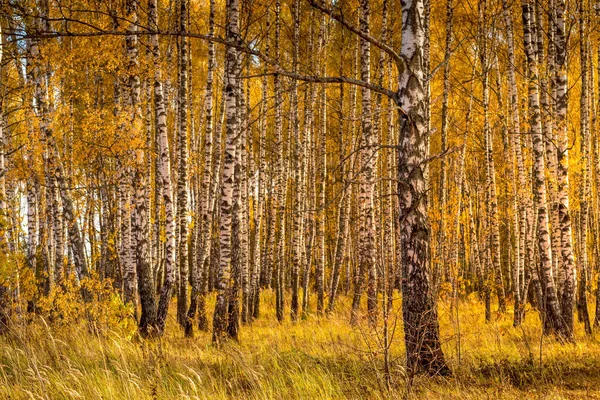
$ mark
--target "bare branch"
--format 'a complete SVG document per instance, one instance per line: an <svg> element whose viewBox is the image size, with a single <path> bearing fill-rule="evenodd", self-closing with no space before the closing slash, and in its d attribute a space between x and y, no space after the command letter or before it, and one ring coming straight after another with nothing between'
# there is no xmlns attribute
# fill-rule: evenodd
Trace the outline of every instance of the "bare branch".
<svg viewBox="0 0 600 400"><path fill-rule="evenodd" d="M315 83L322 83L326 84L331 83L346 83L367 88L372 91L386 95L393 99L396 97L397 93L391 90L360 80L343 76L325 76L305 75L288 71L282 69L277 65L272 65L277 70L270 72L240 77L246 79L274 75L282 75L296 80Z"/></svg>
<svg viewBox="0 0 600 400"><path fill-rule="evenodd" d="M400 74L404 69L404 60L394 49L382 42L363 32L358 28L346 20L340 10L337 10L324 5L321 0L308 0L311 6L330 16L332 18L337 21L350 31L375 46L384 51L394 60Z"/></svg>
<svg viewBox="0 0 600 400"><path fill-rule="evenodd" d="M190 32L183 33L179 32L146 30L148 31L138 31L135 35L149 35L156 34L166 36L183 36L200 39L234 47L240 51L257 57L270 66L274 70L271 72L267 72L266 75L280 75L302 81L317 83L346 83L364 87L375 92L383 94L395 101L397 94L395 91L356 79L342 76L337 76L331 77L325 76L305 75L288 71L282 67L273 59L243 42L232 43L221 37L198 33ZM88 37L111 36L125 36L129 33L125 31L107 30L89 25L85 25L96 30L85 32L59 31L37 32L34 34L25 34L21 31L10 32L10 34L21 39L34 38L43 39L63 37ZM266 74L256 74L245 78L264 76Z"/></svg>

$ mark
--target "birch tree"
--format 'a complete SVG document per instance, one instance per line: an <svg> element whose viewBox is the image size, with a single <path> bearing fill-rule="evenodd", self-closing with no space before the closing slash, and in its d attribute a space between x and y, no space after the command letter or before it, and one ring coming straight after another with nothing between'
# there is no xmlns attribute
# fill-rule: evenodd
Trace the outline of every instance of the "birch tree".
<svg viewBox="0 0 600 400"><path fill-rule="evenodd" d="M445 374L449 373L441 347L436 307L427 270L430 255L429 242L429 228L424 161L427 157L427 127L425 118L427 103L425 92L426 73L423 52L427 40L424 28L425 5L423 0L402 0L402 30L401 55L405 63L399 74L398 105L400 109L400 136L398 154L398 169L399 217L401 229L402 264L404 269L402 291L402 309L404 325L407 365L409 373Z"/></svg>
<svg viewBox="0 0 600 400"><path fill-rule="evenodd" d="M556 105L557 161L558 210L559 220L561 252L560 269L564 277L561 292L561 307L562 317L569 335L573 335L573 313L575 293L575 263L573 254L571 216L569 201L568 154L569 149L567 119L568 96L567 51L568 46L565 28L565 0L557 0L553 22L556 30L555 38L556 56L556 74L553 78L557 93Z"/></svg>
<svg viewBox="0 0 600 400"><path fill-rule="evenodd" d="M239 5L238 0L229 0L227 7L227 19L226 36L228 44L226 58L226 84L224 96L226 96L225 104L226 110L226 143L221 182L220 207L220 257L217 284L217 296L213 320L213 342L220 344L227 336L228 314L228 307L231 295L235 295L229 287L231 270L231 228L233 197L233 180L235 164L236 139L239 121L238 121L237 107L238 81L236 71L238 54L235 46L239 43Z"/></svg>
<svg viewBox="0 0 600 400"><path fill-rule="evenodd" d="M580 234L579 249L580 277L578 289L578 298L577 305L580 322L584 322L586 333L591 334L591 326L587 303L588 249L587 251L588 233L589 209L588 203L590 196L590 148L589 95L589 81L587 40L585 39L586 31L586 17L583 3L580 3L578 8L579 20L580 44L581 84L580 109L580 133L581 137L580 146L580 150L582 166L582 174L581 179L582 189L580 193Z"/></svg>
<svg viewBox="0 0 600 400"><path fill-rule="evenodd" d="M184 327L191 322L187 322L189 272L188 267L188 195L187 191L188 183L188 153L187 149L188 143L188 71L188 42L186 38L188 13L186 0L179 0L179 31L181 35L179 46L178 123L178 151L177 206L178 258L179 281L177 303L177 315L179 324Z"/></svg>
<svg viewBox="0 0 600 400"><path fill-rule="evenodd" d="M542 132L542 125L539 92L537 84L538 76L538 61L534 49L535 32L533 20L535 16L533 8L528 0L524 0L522 8L524 43L528 66L528 82L530 121L530 126L533 143L533 155L534 159L533 174L534 205L537 212L537 237L540 261L540 272L544 298L543 314L544 332L548 334L555 333L562 335L566 334L559 307L552 271L552 256L549 232L549 225L547 207L545 172L544 143Z"/></svg>
<svg viewBox="0 0 600 400"><path fill-rule="evenodd" d="M374 188L373 179L375 162L377 153L374 144L372 133L371 97L368 89L362 87L362 114L361 118L362 128L360 159L360 169L361 167L359 194L360 220L358 257L359 267L359 274L356 284L352 306L351 323L356 324L358 320L358 311L364 287L365 274L372 269L376 269L375 249L374 244L374 211L373 206ZM361 66L361 80L368 84L370 80L370 43L362 38L360 42ZM359 23L361 33L369 36L370 6L369 0L363 0L361 3ZM375 313L376 297L376 273L369 273L369 313Z"/></svg>
<svg viewBox="0 0 600 400"><path fill-rule="evenodd" d="M201 225L198 231L200 248L195 261L195 268L192 272L192 294L187 317L190 321L188 327L190 336L193 328L192 322L198 309L199 318L198 325L199 329L204 330L208 329L206 318L206 291L204 287L208 282L209 265L208 258L211 248L211 240L210 236L213 222L213 216L211 206L213 202L211 184L213 149L213 85L214 75L216 67L215 43L211 41L208 44L208 66L205 97L205 119L204 167L202 178L201 191L203 198L197 199L200 203L200 221ZM209 14L209 35L213 37L215 28L215 1L211 0ZM221 148L216 148L219 153ZM220 131L215 133L220 135Z"/></svg>

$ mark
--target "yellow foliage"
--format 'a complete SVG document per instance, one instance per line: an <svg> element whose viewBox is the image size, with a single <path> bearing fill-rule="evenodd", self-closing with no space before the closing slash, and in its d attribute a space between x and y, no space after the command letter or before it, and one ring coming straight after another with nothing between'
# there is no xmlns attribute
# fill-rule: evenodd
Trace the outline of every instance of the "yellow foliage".
<svg viewBox="0 0 600 400"><path fill-rule="evenodd" d="M81 284L77 283L73 275L69 275L63 282L52 289L48 296L42 296L37 302L40 314L57 326L72 326L85 319L93 329L103 331L118 329L127 336L131 336L136 329L136 325L133 319L134 310L133 306L123 304L120 297L113 287L110 279L100 280L94 272L91 277L82 279Z"/></svg>

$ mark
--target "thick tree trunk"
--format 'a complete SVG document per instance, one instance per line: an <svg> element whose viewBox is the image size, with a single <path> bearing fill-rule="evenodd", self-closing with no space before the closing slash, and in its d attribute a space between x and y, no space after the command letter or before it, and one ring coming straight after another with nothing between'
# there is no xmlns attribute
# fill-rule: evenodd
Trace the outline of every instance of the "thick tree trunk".
<svg viewBox="0 0 600 400"><path fill-rule="evenodd" d="M543 296L543 310L544 334L556 333L564 336L566 333L560 312L552 271L552 258L547 207L545 172L545 154L540 107L540 99L538 87L538 61L535 54L533 41L535 37L533 7L525 0L522 7L524 38L524 43L528 66L530 124L533 143L533 156L534 160L533 171L533 182L534 200L537 211L537 237L540 261L541 281Z"/></svg>
<svg viewBox="0 0 600 400"><path fill-rule="evenodd" d="M436 374L447 375L450 371L444 359L440 341L436 307L427 270L430 259L430 228L428 217L425 172L425 161L427 157L427 122L425 118L427 105L425 89L427 79L423 51L427 39L424 27L424 0L402 0L402 39L401 54L409 68L403 68L399 78L398 106L403 110L399 113L400 125L400 136L398 154L398 184L402 256L402 263L404 268L402 305L407 359L407 369L411 375L417 373Z"/></svg>

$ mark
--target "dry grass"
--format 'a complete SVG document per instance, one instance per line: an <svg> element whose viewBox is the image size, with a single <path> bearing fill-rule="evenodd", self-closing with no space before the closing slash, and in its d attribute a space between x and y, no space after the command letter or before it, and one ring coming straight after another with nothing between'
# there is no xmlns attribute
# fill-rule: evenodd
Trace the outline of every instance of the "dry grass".
<svg viewBox="0 0 600 400"><path fill-rule="evenodd" d="M230 343L220 349L212 347L209 333L197 333L193 339L185 339L174 320L170 320L167 335L161 341L142 341L122 327L99 335L90 333L85 324L64 327L50 326L40 319L26 327L17 327L7 336L0 338L0 399L196 399L244 398L257 399L401 398L452 399L600 399L600 342L595 338L588 338L578 329L576 344L562 345L550 339L540 340L540 328L537 314L529 312L524 328L514 330L510 313L499 317L492 323L484 324L482 304L468 300L459 305L459 324L450 315L451 308L445 302L439 305L442 335L447 359L454 371L451 378L417 378L408 391L403 366L404 359L401 326L397 328L392 345L392 383L390 391L383 385L382 360L377 336L364 327L352 329L347 322L349 316L343 313L320 319L313 316L296 324L276 322L273 308L274 300L268 293L263 300L265 311L261 319L242 329L239 343ZM339 309L348 310L350 306L343 300Z"/></svg>

